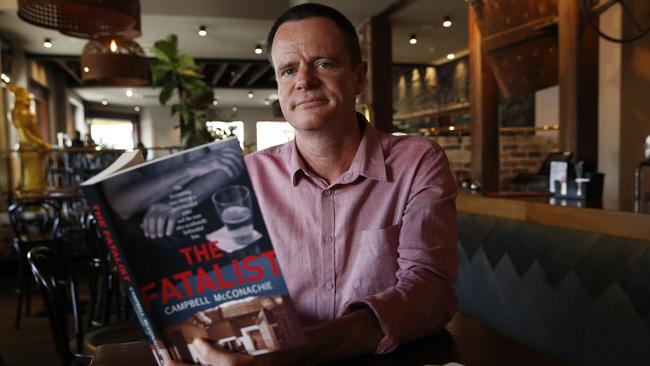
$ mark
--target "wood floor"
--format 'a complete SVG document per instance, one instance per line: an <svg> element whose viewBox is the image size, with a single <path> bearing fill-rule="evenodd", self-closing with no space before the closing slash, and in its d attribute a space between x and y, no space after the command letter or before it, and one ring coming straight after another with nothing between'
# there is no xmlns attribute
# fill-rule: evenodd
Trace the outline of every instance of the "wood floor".
<svg viewBox="0 0 650 366"><path fill-rule="evenodd" d="M16 312L16 302L17 298L14 292L15 278L0 277L0 356L3 361L0 365L12 366L25 365L57 365L56 353L48 319L45 313L39 293L32 296L32 302L31 315L27 317L23 316L19 330L14 330L14 324Z"/></svg>

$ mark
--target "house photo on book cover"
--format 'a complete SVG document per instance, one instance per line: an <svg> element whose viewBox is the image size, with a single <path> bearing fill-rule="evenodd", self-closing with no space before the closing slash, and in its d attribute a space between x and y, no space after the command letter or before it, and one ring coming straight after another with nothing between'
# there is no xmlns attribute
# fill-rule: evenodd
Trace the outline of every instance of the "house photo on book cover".
<svg viewBox="0 0 650 366"><path fill-rule="evenodd" d="M296 346L303 342L304 334L294 309L242 157L238 141L234 139L204 145L111 174L104 179L86 182L82 187L116 267L125 283L134 309L159 363L172 359L198 363L198 356L191 343L196 338L201 337L232 351L256 355Z"/></svg>

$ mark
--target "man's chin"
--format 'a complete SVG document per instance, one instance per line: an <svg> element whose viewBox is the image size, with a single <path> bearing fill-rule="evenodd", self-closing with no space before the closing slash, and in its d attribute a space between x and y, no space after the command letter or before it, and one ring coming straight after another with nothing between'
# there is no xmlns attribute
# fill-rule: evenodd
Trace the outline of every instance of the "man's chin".
<svg viewBox="0 0 650 366"><path fill-rule="evenodd" d="M313 131L322 129L332 125L332 124L327 122L331 120L331 116L327 113L300 112L294 114L292 120L291 124L296 130Z"/></svg>

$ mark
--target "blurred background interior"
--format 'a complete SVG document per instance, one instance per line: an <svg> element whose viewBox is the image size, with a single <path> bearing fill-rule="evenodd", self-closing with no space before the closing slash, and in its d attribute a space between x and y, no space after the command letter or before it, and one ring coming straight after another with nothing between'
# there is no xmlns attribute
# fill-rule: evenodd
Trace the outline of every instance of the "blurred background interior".
<svg viewBox="0 0 650 366"><path fill-rule="evenodd" d="M284 119L278 103L273 69L267 60L266 35L275 17L302 0L115 0L110 7L90 0L88 9L69 8L64 22L39 3L69 6L72 1L0 0L0 199L0 291L0 355L7 364L51 364L62 351L55 348L26 256L29 250L42 244L58 249L81 275L83 324L93 327L128 318L129 312L102 245L98 245L94 222L77 188L79 183L102 170L124 151L139 148L149 160L201 143L235 135L246 154L293 139L293 130ZM561 205L592 206L609 210L650 213L650 178L642 174L650 159L650 3L646 0L608 1L574 0L507 1L491 0L384 0L362 1L321 0L346 15L357 28L365 58L370 65L367 86L357 100L357 110L385 133L425 136L445 148L454 174L461 187L490 196L513 195L558 198ZM553 162L568 162L563 174L576 182L557 181L558 193L566 182L569 192L566 197L554 192ZM589 197L568 197L582 183L589 188ZM34 340L25 351L26 337ZM646 223L636 230L650 230Z"/></svg>

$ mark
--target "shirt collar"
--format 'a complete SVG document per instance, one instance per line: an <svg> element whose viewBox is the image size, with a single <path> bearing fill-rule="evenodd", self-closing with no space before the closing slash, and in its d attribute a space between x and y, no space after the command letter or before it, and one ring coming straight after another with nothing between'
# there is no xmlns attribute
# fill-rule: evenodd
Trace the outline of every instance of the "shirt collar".
<svg viewBox="0 0 650 366"><path fill-rule="evenodd" d="M341 183L348 183L356 180L360 176L381 181L387 181L385 158L384 152L380 142L379 133L365 118L362 114L357 113L357 120L360 128L362 128L362 137L354 158L347 172L343 175ZM309 174L302 158L299 153L295 139L291 143L291 147L289 159L287 163L292 176L292 184L296 186L300 177L299 172L303 174Z"/></svg>

